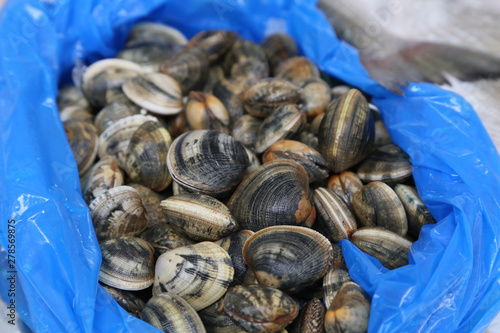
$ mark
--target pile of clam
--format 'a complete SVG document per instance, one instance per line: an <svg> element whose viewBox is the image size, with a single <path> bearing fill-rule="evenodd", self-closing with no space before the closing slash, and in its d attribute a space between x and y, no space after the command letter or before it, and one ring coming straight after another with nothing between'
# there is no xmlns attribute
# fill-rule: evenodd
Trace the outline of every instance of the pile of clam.
<svg viewBox="0 0 500 333"><path fill-rule="evenodd" d="M412 185L411 166L407 155L393 143L378 116L378 112L360 91L344 86L335 85L307 58L299 56L295 42L285 34L270 35L259 46L230 31L203 31L188 40L178 30L155 23L143 23L134 27L125 46L115 58L98 61L87 67L78 85L62 89L58 101L66 133L80 173L83 197L88 205L102 253L99 281L125 310L165 332L362 332L367 330L371 299L350 277L338 241L348 239L362 251L376 258L389 270L408 265L408 251L423 225L435 222Z"/></svg>

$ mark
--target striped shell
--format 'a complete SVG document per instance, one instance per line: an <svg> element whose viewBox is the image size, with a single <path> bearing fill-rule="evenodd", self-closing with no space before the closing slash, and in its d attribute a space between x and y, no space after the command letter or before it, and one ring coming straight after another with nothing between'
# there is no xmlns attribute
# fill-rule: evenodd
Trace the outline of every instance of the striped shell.
<svg viewBox="0 0 500 333"><path fill-rule="evenodd" d="M412 172L412 168L409 161L409 157L403 150L393 143L381 146L372 152L358 167L357 172L358 177L365 182L380 181L390 183L394 183L402 181L411 176Z"/></svg>
<svg viewBox="0 0 500 333"><path fill-rule="evenodd" d="M323 278L324 302L328 310L333 303L338 291L342 286L346 282L352 281L348 271L343 269L335 268L331 268Z"/></svg>
<svg viewBox="0 0 500 333"><path fill-rule="evenodd" d="M97 155L98 147L98 142L97 131L93 124L83 121L72 120L64 123L64 127L69 144L78 168L79 174L82 175L91 168Z"/></svg>
<svg viewBox="0 0 500 333"><path fill-rule="evenodd" d="M227 251L231 258L235 272L233 282L231 285L232 286L244 283L248 271L248 267L244 260L243 253L243 247L248 238L254 234L251 230L243 230L242 231L234 233L219 240L214 243L220 246Z"/></svg>
<svg viewBox="0 0 500 333"><path fill-rule="evenodd" d="M301 79L296 82L297 85L302 88L301 93L301 100L299 104L300 108L304 111L308 119L310 119L326 111L327 107L330 102L331 98L331 93L329 85L325 81L321 79L316 77Z"/></svg>
<svg viewBox="0 0 500 333"><path fill-rule="evenodd" d="M238 39L233 45L225 57L223 65L225 71L230 77L235 78L241 77L253 82L269 76L269 66L263 50L256 44L250 41L242 39Z"/></svg>
<svg viewBox="0 0 500 333"><path fill-rule="evenodd" d="M142 185L134 183L128 183L127 185L137 190L141 198L143 204L146 210L148 217L148 227L159 224L167 223L167 222L161 211L160 202L166 198L166 196L156 192Z"/></svg>
<svg viewBox="0 0 500 333"><path fill-rule="evenodd" d="M108 105L101 110L97 115L94 121L96 128L100 134L107 128L119 120L126 117L138 114L140 113L140 108L136 105L128 101L118 101Z"/></svg>
<svg viewBox="0 0 500 333"><path fill-rule="evenodd" d="M350 171L346 171L336 175L331 176L328 181L328 188L340 197L351 207L352 202L353 195L364 185L356 174Z"/></svg>
<svg viewBox="0 0 500 333"><path fill-rule="evenodd" d="M175 231L173 227L168 224L164 223L165 224L158 224L147 228L140 236L143 239L147 241L152 244L155 249L155 254L160 255L164 253L169 250L177 248L194 244L195 242L183 236Z"/></svg>
<svg viewBox="0 0 500 333"><path fill-rule="evenodd" d="M326 310L321 301L317 298L314 298L306 304L300 311L298 316L294 322L291 326L287 328L287 331L291 333L324 333L324 319Z"/></svg>
<svg viewBox="0 0 500 333"><path fill-rule="evenodd" d="M267 59L272 73L274 73L277 68L281 63L290 58L298 55L298 49L296 44L293 38L286 34L278 33L268 36L260 43Z"/></svg>
<svg viewBox="0 0 500 333"><path fill-rule="evenodd" d="M307 58L302 56L295 56L297 57L292 57L281 63L279 67L276 69L275 76L277 78L288 80L295 83L302 79L309 78L319 78L320 76L319 70L313 62Z"/></svg>
<svg viewBox="0 0 500 333"><path fill-rule="evenodd" d="M145 305L144 301L137 296L133 293L129 291L122 290L103 284L102 286L115 300L120 306L130 314L136 317L138 317Z"/></svg>
<svg viewBox="0 0 500 333"><path fill-rule="evenodd" d="M401 201L405 209L408 222L408 233L413 237L418 238L421 229L423 225L437 223L427 208L422 200L421 200L415 187L401 184L395 185L395 192Z"/></svg>
<svg viewBox="0 0 500 333"><path fill-rule="evenodd" d="M205 51L208 55L210 63L214 63L224 55L231 47L236 40L238 36L236 32L225 30L206 30L198 33L192 37L189 41L188 46L191 47L195 46Z"/></svg>
<svg viewBox="0 0 500 333"><path fill-rule="evenodd" d="M97 197L107 190L124 184L123 174L116 164L116 162L112 156L105 156L94 165L90 171L83 186L82 191L83 197L86 203L89 204Z"/></svg>

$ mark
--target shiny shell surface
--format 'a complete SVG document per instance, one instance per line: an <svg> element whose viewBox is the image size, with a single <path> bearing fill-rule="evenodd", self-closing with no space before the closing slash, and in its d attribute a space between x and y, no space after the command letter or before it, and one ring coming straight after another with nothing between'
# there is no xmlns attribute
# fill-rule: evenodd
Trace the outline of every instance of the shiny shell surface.
<svg viewBox="0 0 500 333"><path fill-rule="evenodd" d="M222 307L223 297L208 307L199 311L198 313L208 333L242 333L246 332L236 325L230 317L224 312Z"/></svg>
<svg viewBox="0 0 500 333"><path fill-rule="evenodd" d="M178 295L182 297L197 311L209 306L223 296L233 279L234 271L231 260L227 252L217 245L211 242L202 242L196 244L175 249L166 252L159 257L156 264L155 273L155 280L153 290L154 295L166 292Z"/></svg>
<svg viewBox="0 0 500 333"><path fill-rule="evenodd" d="M243 247L246 241L250 236L254 234L251 230L242 230L220 239L220 240L213 242L220 246L227 251L231 258L235 272L233 281L231 285L232 286L244 283L248 271L248 267L245 262L243 256Z"/></svg>
<svg viewBox="0 0 500 333"><path fill-rule="evenodd" d="M375 150L358 166L357 173L360 179L365 182L380 181L391 183L402 181L412 175L411 165L409 161L409 156L400 148L394 144L391 143L380 147Z"/></svg>
<svg viewBox="0 0 500 333"><path fill-rule="evenodd" d="M343 284L352 280L347 270L336 268L331 268L323 278L324 302L327 310L333 303L338 291L342 286Z"/></svg>
<svg viewBox="0 0 500 333"><path fill-rule="evenodd" d="M147 223L147 215L138 192L134 189L128 186L118 186L105 191L92 201L89 208L96 235L98 239L106 239L123 236L137 236L145 230Z"/></svg>
<svg viewBox="0 0 500 333"><path fill-rule="evenodd" d="M394 187L395 192L401 201L405 209L408 222L408 233L413 237L418 238L421 229L423 225L437 223L427 208L422 200L421 200L415 187L401 184L399 184Z"/></svg>
<svg viewBox="0 0 500 333"><path fill-rule="evenodd" d="M130 33L127 44L128 46L136 44L153 43L165 47L170 47L173 45L181 46L187 44L187 40L183 33L172 27L162 24L154 22L140 22L142 23L135 24Z"/></svg>
<svg viewBox="0 0 500 333"><path fill-rule="evenodd" d="M226 294L223 302L224 310L231 318L236 323L248 332L278 332L292 322L297 316L299 312L298 304L289 296L278 289L267 286L254 285L248 286L237 286L229 290Z"/></svg>
<svg viewBox="0 0 500 333"><path fill-rule="evenodd" d="M117 121L123 118L130 116L135 115L140 113L140 108L136 105L128 101L118 101L110 104L105 107L99 112L95 118L94 123L99 134L103 132L107 128Z"/></svg>
<svg viewBox="0 0 500 333"><path fill-rule="evenodd" d="M89 204L97 197L105 191L115 187L123 185L124 183L123 175L121 171L118 167L115 160L110 156L106 156L95 164L89 172L89 174L83 186L82 191L83 197L86 203Z"/></svg>
<svg viewBox="0 0 500 333"><path fill-rule="evenodd" d="M217 130L230 135L230 116L225 106L218 98L211 94L194 91L190 91L188 101L185 110L187 122L192 130L208 129Z"/></svg>
<svg viewBox="0 0 500 333"><path fill-rule="evenodd" d="M162 115L171 115L179 113L183 109L182 92L181 87L175 79L167 75L160 73L148 73L139 75L124 82L122 89L128 98L138 105L152 112Z"/></svg>
<svg viewBox="0 0 500 333"><path fill-rule="evenodd" d="M243 248L244 260L253 271L260 285L265 285L288 291L299 291L311 285L323 277L330 267L333 261L332 246L328 239L319 233L309 228L294 226L273 226L258 231L247 240Z"/></svg>
<svg viewBox="0 0 500 333"><path fill-rule="evenodd" d="M180 136L174 141L169 151L167 159L167 166L174 180L182 186L192 191L219 197L226 195L229 192L239 183L244 172L247 168L249 163L247 154L243 146L229 135L213 130L198 130L196 131L191 131Z"/></svg>
<svg viewBox="0 0 500 333"><path fill-rule="evenodd" d="M316 215L309 186L309 177L303 167L296 162L285 160L277 160L264 164L243 180L231 197L228 203L228 207L236 219L240 224L240 228L256 231L269 226L278 225L295 225L312 226Z"/></svg>
<svg viewBox="0 0 500 333"><path fill-rule="evenodd" d="M324 333L324 319L326 310L321 301L317 298L314 298L306 304L300 311L298 316L290 328L287 328L287 331L291 333Z"/></svg>
<svg viewBox="0 0 500 333"><path fill-rule="evenodd" d="M127 183L127 185L137 190L141 198L143 204L147 212L148 218L148 222L147 227L159 224L167 223L160 208L160 202L166 198L166 196L156 192L142 185L134 183Z"/></svg>
<svg viewBox="0 0 500 333"><path fill-rule="evenodd" d="M310 119L326 111L331 99L331 93L330 88L327 83L323 80L314 76L313 78L307 78L296 81L297 85L302 88L301 93L301 100L299 103L300 108L304 111L309 119Z"/></svg>
<svg viewBox="0 0 500 333"><path fill-rule="evenodd" d="M154 281L154 249L149 243L142 239L134 237L119 237L107 240L100 243L102 255L102 261L99 276L99 281L116 288L124 290L142 290L152 285Z"/></svg>
<svg viewBox="0 0 500 333"><path fill-rule="evenodd" d="M155 254L160 255L169 250L177 248L194 244L195 242L192 240L183 236L174 230L174 228L168 224L164 223L162 224L158 224L147 228L140 236L143 239L149 242L155 249Z"/></svg>
<svg viewBox="0 0 500 333"><path fill-rule="evenodd" d="M251 81L255 81L269 76L269 66L263 50L256 44L250 41L243 39L238 39L233 45L225 57L223 65L225 72L234 78L242 77Z"/></svg>
<svg viewBox="0 0 500 333"><path fill-rule="evenodd" d="M167 293L160 293L150 299L146 304L140 315L140 319L141 319L166 333L205 333L206 331L200 317L194 309L183 298L173 294Z"/></svg>
<svg viewBox="0 0 500 333"><path fill-rule="evenodd" d="M210 63L213 63L226 54L236 40L238 36L236 32L225 30L206 30L198 33L189 40L188 46L191 47L195 46L207 52Z"/></svg>
<svg viewBox="0 0 500 333"><path fill-rule="evenodd" d="M115 300L118 304L130 314L136 317L138 317L145 305L144 301L137 296L133 293L129 291L122 290L108 286L104 284L102 286Z"/></svg>
<svg viewBox="0 0 500 333"><path fill-rule="evenodd" d="M213 92L214 96L220 99L222 103L226 106L227 110L230 115L231 119L231 123L236 122L244 113L244 109L242 99L242 95L251 84L252 83L244 78L239 78L235 79L231 78L222 78L218 83L214 85Z"/></svg>
<svg viewBox="0 0 500 333"><path fill-rule="evenodd" d="M300 56L296 56L288 59L280 64L275 73L275 77L283 79L288 80L295 83L302 79L315 77L318 78L321 76L318 69L312 61L305 57Z"/></svg>
<svg viewBox="0 0 500 333"><path fill-rule="evenodd" d="M374 140L374 119L368 108L368 103L359 90L352 89L340 98L333 101L330 105L320 126L318 135L319 147L320 152L327 161L332 172L339 173L362 161L370 152L372 148Z"/></svg>
<svg viewBox="0 0 500 333"><path fill-rule="evenodd" d="M353 195L363 186L362 182L356 174L350 171L346 171L336 175L331 176L328 181L328 188L338 195L350 206L351 206Z"/></svg>
<svg viewBox="0 0 500 333"><path fill-rule="evenodd" d="M266 57L269 63L270 69L273 74L277 68L281 63L290 58L298 55L298 49L296 44L294 40L289 35L281 33L278 33L267 36L261 43L263 49Z"/></svg>
<svg viewBox="0 0 500 333"><path fill-rule="evenodd" d="M220 201L210 196L197 193L188 193L169 197L161 202L161 208L170 225L180 233L191 239L201 241L206 240L213 241L218 240L234 232L238 229L238 224L227 207Z"/></svg>
<svg viewBox="0 0 500 333"><path fill-rule="evenodd" d="M78 168L79 174L82 175L91 168L97 155L98 149L98 142L97 131L93 124L83 121L72 120L64 123L64 129L72 152Z"/></svg>
<svg viewBox="0 0 500 333"><path fill-rule="evenodd" d="M254 149L255 144L257 139L258 132L263 120L254 117L250 115L242 115L233 125L232 132L231 134L235 140L240 141L246 148Z"/></svg>

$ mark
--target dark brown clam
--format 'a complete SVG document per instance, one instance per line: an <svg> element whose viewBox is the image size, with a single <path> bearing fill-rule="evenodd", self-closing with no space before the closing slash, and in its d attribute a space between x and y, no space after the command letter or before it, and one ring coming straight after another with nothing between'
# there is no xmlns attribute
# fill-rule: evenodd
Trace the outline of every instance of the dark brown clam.
<svg viewBox="0 0 500 333"><path fill-rule="evenodd" d="M269 226L278 225L296 225L311 226L314 222L316 214L309 186L309 178L304 168L298 163L287 160L277 160L264 164L243 180L229 200L228 206L236 219L240 224L240 228L256 231Z"/></svg>
<svg viewBox="0 0 500 333"><path fill-rule="evenodd" d="M379 226L394 232L404 237L408 230L408 225L404 207L397 195L387 184L380 182L373 182L364 186L354 194L352 202L352 207L362 226Z"/></svg>
<svg viewBox="0 0 500 333"><path fill-rule="evenodd" d="M140 113L140 108L132 102L128 101L118 101L108 105L99 112L96 117L94 121L96 128L100 134L107 128L119 120L126 117L138 114Z"/></svg>
<svg viewBox="0 0 500 333"><path fill-rule="evenodd" d="M170 225L178 232L183 235L194 240L202 241L206 240L213 241L218 240L234 232L238 229L238 224L227 207L220 201L210 196L197 193L188 193L169 197L161 202L161 208Z"/></svg>
<svg viewBox="0 0 500 333"><path fill-rule="evenodd" d="M171 183L172 179L168 172L166 159L169 147L172 142L171 138L167 130L157 122L149 121L142 124L135 132L131 138L128 146L126 158L125 169L132 181L145 186L156 191L162 191Z"/></svg>
<svg viewBox="0 0 500 333"><path fill-rule="evenodd" d="M130 314L136 317L138 317L145 305L144 301L137 296L133 293L129 291L122 290L103 284L103 288L111 295L120 306Z"/></svg>
<svg viewBox="0 0 500 333"><path fill-rule="evenodd" d="M181 85L183 95L185 95L191 90L201 90L207 78L209 67L207 55L204 51L196 47L189 47L191 48L186 48L178 52L171 57L160 64L159 71L172 77Z"/></svg>
<svg viewBox="0 0 500 333"><path fill-rule="evenodd" d="M368 103L360 91L353 89L340 98L333 101L330 105L320 126L318 136L319 146L319 150L328 163L331 171L335 173L341 172L360 162L370 153L374 140L374 119L368 108Z"/></svg>
<svg viewBox="0 0 500 333"><path fill-rule="evenodd" d="M228 135L221 132L210 130L199 130L197 131L191 131L180 136L174 141L168 153L167 162L168 168L173 178L181 186L193 191L214 196L222 197L228 193L240 182L241 178L249 163L247 154L243 146Z"/></svg>
<svg viewBox="0 0 500 333"><path fill-rule="evenodd" d="M326 333L349 333L366 332L368 328L368 324L370 312L370 302L366 293L362 290L360 286L353 282L347 282L340 289L331 307L327 312L325 316L325 327Z"/></svg>
<svg viewBox="0 0 500 333"><path fill-rule="evenodd" d="M195 242L183 236L175 231L173 227L168 224L165 223L161 224L157 224L148 228L139 236L143 239L147 241L152 244L155 249L155 254L159 256L160 255L169 250L177 248L194 244Z"/></svg>
<svg viewBox="0 0 500 333"><path fill-rule="evenodd" d="M97 197L105 191L124 184L123 174L118 167L115 160L110 156L106 156L95 164L89 172L85 182L83 184L82 191L83 197L86 203L89 204Z"/></svg>
<svg viewBox="0 0 500 333"><path fill-rule="evenodd" d="M231 318L234 322L248 332L278 332L284 328L289 324L297 317L299 310L297 303L289 296L278 289L267 286L253 285L248 286L237 286L229 290L224 298L223 304L224 310Z"/></svg>
<svg viewBox="0 0 500 333"><path fill-rule="evenodd" d="M96 235L98 239L106 239L123 236L137 236L143 232L147 224L147 214L137 191L129 186L118 186L105 191L91 202L89 208Z"/></svg>
<svg viewBox="0 0 500 333"><path fill-rule="evenodd" d="M249 149L245 147L249 160L249 165L245 173L244 177L245 177L250 174L254 171L258 169L261 165L262 164L259 159L255 154L254 152L253 152Z"/></svg>
<svg viewBox="0 0 500 333"><path fill-rule="evenodd" d="M408 234L414 238L418 238L421 229L423 225L437 223L427 208L422 200L421 200L415 187L401 184L397 184L395 188L395 192L398 196L402 203L405 209L408 222Z"/></svg>
<svg viewBox="0 0 500 333"><path fill-rule="evenodd" d="M250 115L243 115L234 123L233 128L231 135L232 135L234 139L242 143L246 147L250 149L254 149L255 143L257 140L257 135L260 127L263 121Z"/></svg>
<svg viewBox="0 0 500 333"><path fill-rule="evenodd" d="M304 111L309 119L310 119L326 111L331 99L331 95L330 88L326 82L321 79L316 77L306 78L295 81L297 85L302 88L301 93L301 100L299 104L300 108Z"/></svg>
<svg viewBox="0 0 500 333"><path fill-rule="evenodd" d="M262 118L266 117L278 108L279 106L296 103L300 97L300 92L299 87L285 80L272 78L267 78L259 81L246 90L246 91L242 97L243 103L246 111L253 116Z"/></svg>
<svg viewBox="0 0 500 333"><path fill-rule="evenodd" d="M154 281L154 249L150 244L141 238L131 237L119 237L107 240L100 243L102 255L102 261L99 276L99 281L113 287L124 290L142 290L152 285Z"/></svg>
<svg viewBox="0 0 500 333"><path fill-rule="evenodd" d="M324 303L327 309L329 309L333 303L338 291L342 286L343 284L352 280L347 270L332 267L323 278Z"/></svg>
<svg viewBox="0 0 500 333"><path fill-rule="evenodd" d="M247 332L243 330L235 324L228 314L223 311L222 304L224 297L223 297L208 307L199 311L197 311L208 333L244 333Z"/></svg>
<svg viewBox="0 0 500 333"><path fill-rule="evenodd" d="M142 185L134 183L127 183L127 185L137 190L141 198L143 204L147 212L148 217L148 221L147 225L148 227L159 224L167 223L167 222L160 208L160 202L166 198L165 196L150 189Z"/></svg>
<svg viewBox="0 0 500 333"><path fill-rule="evenodd" d="M324 319L326 310L321 301L317 298L314 298L306 304L300 311L298 316L294 322L290 327L287 327L287 331L291 333L324 333Z"/></svg>
<svg viewBox="0 0 500 333"><path fill-rule="evenodd" d="M188 46L191 47L196 46L203 50L208 54L208 58L210 63L214 63L219 59L226 54L238 37L237 33L231 31L223 30L206 30L198 33L189 40Z"/></svg>
<svg viewBox="0 0 500 333"><path fill-rule="evenodd" d="M80 176L88 171L92 166L97 155L98 149L98 140L97 131L93 124L83 121L72 120L64 123L64 127L69 144L77 165Z"/></svg>
<svg viewBox="0 0 500 333"><path fill-rule="evenodd" d="M244 113L244 109L242 99L242 95L251 84L249 80L239 77L241 78L233 79L224 78L214 86L213 93L226 107L228 112L230 115L232 123L236 122Z"/></svg>
<svg viewBox="0 0 500 333"><path fill-rule="evenodd" d="M219 240L214 243L220 246L227 251L230 256L235 270L234 277L233 281L231 285L232 286L244 283L248 271L248 267L245 262L243 257L243 253L242 249L246 241L250 236L254 234L251 230L243 230L239 232L234 233Z"/></svg>
<svg viewBox="0 0 500 333"><path fill-rule="evenodd" d="M336 175L331 176L328 181L328 189L332 190L335 193L340 197L351 207L353 195L364 185L356 174L350 171L346 171Z"/></svg>
<svg viewBox="0 0 500 333"><path fill-rule="evenodd" d="M264 120L259 129L255 146L256 153L262 153L273 144L278 141L281 140L291 139L297 136L302 130L306 121L304 113L300 110L296 104L286 104L279 107Z"/></svg>
<svg viewBox="0 0 500 333"><path fill-rule="evenodd" d="M290 58L298 55L298 50L297 46L295 42L289 35L280 33L276 33L269 36L264 39L261 43L263 49L269 64L272 73L274 73L279 65L286 60Z"/></svg>
<svg viewBox="0 0 500 333"><path fill-rule="evenodd" d="M263 51L258 45L250 41L242 39L238 39L233 45L225 57L223 66L226 73L232 78L243 77L252 81L256 81L269 76L269 68L267 60Z"/></svg>
<svg viewBox="0 0 500 333"><path fill-rule="evenodd" d="M307 58L302 56L300 57L292 57L285 61L280 64L275 73L275 77L278 78L290 81L295 83L302 79L315 77L319 79L320 75L319 70L313 62Z"/></svg>
<svg viewBox="0 0 500 333"><path fill-rule="evenodd" d="M319 152L300 142L291 140L281 140L270 146L263 154L262 159L264 163L279 159L288 159L297 162L303 166L307 172L310 178L310 182L319 181L328 177L328 167L326 162Z"/></svg>
<svg viewBox="0 0 500 333"><path fill-rule="evenodd" d="M315 223L314 228L319 231L328 238L331 242L337 242L343 239L349 239L352 234L357 228L356 220L345 202L331 190L323 188L319 188L315 191L313 196L317 214L317 218Z"/></svg>
<svg viewBox="0 0 500 333"><path fill-rule="evenodd" d="M316 282L324 276L333 262L332 246L329 240L318 232L308 228L296 226L272 226L258 231L247 240L243 248L243 253L245 261L249 267L254 273L260 285L265 285L284 290L294 292L302 290Z"/></svg>
<svg viewBox="0 0 500 333"><path fill-rule="evenodd" d="M218 98L211 94L195 91L191 91L189 94L188 102L185 108L187 122L192 130L211 129L220 131L229 134L230 132L230 117L225 106Z"/></svg>
<svg viewBox="0 0 500 333"><path fill-rule="evenodd" d="M183 108L181 87L175 79L167 75L160 73L148 73L139 75L124 82L122 88L127 97L136 104L154 113L162 115L171 115L179 113Z"/></svg>
<svg viewBox="0 0 500 333"><path fill-rule="evenodd" d="M380 181L393 184L402 181L411 176L412 172L411 165L409 161L409 156L400 148L392 143L378 147L358 166L357 173L358 177L365 182Z"/></svg>

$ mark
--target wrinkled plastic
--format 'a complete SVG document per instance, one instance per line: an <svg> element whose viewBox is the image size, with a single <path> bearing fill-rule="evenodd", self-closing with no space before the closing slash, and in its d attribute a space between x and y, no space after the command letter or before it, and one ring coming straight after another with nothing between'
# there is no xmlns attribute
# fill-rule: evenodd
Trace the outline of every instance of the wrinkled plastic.
<svg viewBox="0 0 500 333"><path fill-rule="evenodd" d="M498 154L474 111L461 97L428 84L414 84L404 91L405 97L394 95L371 80L361 65L356 51L336 38L325 18L315 7L315 1L255 1L233 0L192 1L162 0L145 1L63 0L45 1L9 0L0 14L0 174L1 202L0 241L5 253L8 243L7 219L15 219L16 310L31 329L37 332L159 332L150 326L128 315L96 282L101 258L87 209L81 197L78 175L58 114L56 99L58 86L70 82L74 64L87 64L105 57L112 57L123 44L131 27L139 20L161 21L178 28L189 37L201 30L219 28L235 30L248 39L259 42L267 34L278 31L288 32L297 42L302 52L327 72L371 94L394 141L410 155L418 191L438 223L424 227L409 254L410 265L391 271L382 267L378 261L362 253L348 241L341 242L351 275L373 298L369 332L452 331L482 332L500 309L500 262L498 258L500 223L500 164ZM9 302L8 264L3 254L0 285L2 297Z"/></svg>

